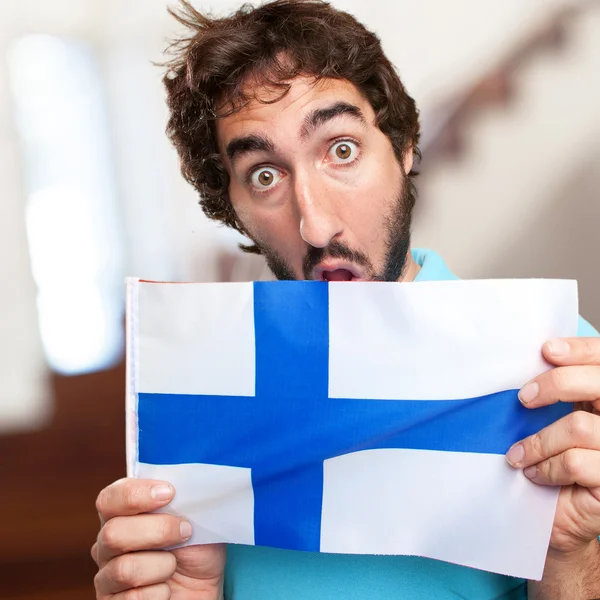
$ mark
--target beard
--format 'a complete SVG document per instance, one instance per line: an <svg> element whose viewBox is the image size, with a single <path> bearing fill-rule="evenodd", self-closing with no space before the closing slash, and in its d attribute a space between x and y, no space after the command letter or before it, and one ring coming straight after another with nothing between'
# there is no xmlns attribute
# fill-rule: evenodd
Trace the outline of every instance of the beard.
<svg viewBox="0 0 600 600"><path fill-rule="evenodd" d="M410 243L412 212L415 203L416 191L409 177L403 174L402 179L389 215L384 218L383 228L385 235L385 256L383 266L380 272L376 272L373 264L369 257L362 252L352 248L340 241L334 240L323 248L310 247L303 261L302 272L304 279L310 279L314 267L326 258L336 258L346 260L364 268L368 274L367 278L373 281L386 281L391 282L398 281L402 276L405 270ZM268 266L278 280L294 280L298 279L290 265L272 248L259 241L255 242L265 258Z"/></svg>

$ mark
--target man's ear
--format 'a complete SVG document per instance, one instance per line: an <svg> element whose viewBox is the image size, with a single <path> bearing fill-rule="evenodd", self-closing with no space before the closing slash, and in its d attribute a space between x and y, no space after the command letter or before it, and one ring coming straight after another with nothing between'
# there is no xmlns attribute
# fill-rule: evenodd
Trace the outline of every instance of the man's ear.
<svg viewBox="0 0 600 600"><path fill-rule="evenodd" d="M411 172L414 162L414 158L413 147L411 146L404 152L403 161L403 166L405 174L407 175Z"/></svg>

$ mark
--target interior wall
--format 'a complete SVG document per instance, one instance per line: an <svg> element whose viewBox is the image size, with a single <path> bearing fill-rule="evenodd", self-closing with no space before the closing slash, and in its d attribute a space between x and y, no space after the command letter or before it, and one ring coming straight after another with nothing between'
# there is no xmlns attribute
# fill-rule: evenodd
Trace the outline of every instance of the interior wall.
<svg viewBox="0 0 600 600"><path fill-rule="evenodd" d="M415 244L434 248L444 255L453 269L462 277L565 277L578 279L581 292L581 312L598 327L600 323L600 271L597 264L600 253L600 201L598 173L600 169L600 119L597 108L600 100L600 10L591 10L572 24L565 47L556 52L542 53L520 69L514 82L514 98L510 104L486 110L472 120L465 134L464 152L455 159L447 158L427 167L420 178L420 196L414 235Z"/></svg>

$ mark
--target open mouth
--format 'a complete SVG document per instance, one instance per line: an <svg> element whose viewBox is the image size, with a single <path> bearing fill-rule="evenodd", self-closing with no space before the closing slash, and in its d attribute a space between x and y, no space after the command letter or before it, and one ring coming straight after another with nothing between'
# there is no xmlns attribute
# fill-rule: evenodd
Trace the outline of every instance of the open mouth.
<svg viewBox="0 0 600 600"><path fill-rule="evenodd" d="M325 261L315 267L312 274L312 279L317 281L336 282L341 282L364 281L367 279L366 274L361 268L353 264L347 262L337 261Z"/></svg>
<svg viewBox="0 0 600 600"><path fill-rule="evenodd" d="M325 270L321 273L324 281L352 281L356 279L353 273L347 269L339 268L331 271Z"/></svg>

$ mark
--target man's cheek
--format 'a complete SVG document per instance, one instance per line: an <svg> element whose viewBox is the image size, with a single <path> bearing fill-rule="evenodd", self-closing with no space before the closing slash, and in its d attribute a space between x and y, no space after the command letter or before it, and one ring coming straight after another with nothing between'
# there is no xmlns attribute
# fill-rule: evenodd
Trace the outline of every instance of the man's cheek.
<svg viewBox="0 0 600 600"><path fill-rule="evenodd" d="M234 210L238 221L242 226L247 237L249 237L257 246L269 245L268 237L269 238L268 232L262 225L260 219L257 219L255 213L247 203L238 203L234 205Z"/></svg>

